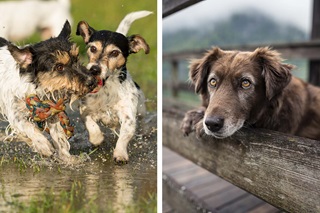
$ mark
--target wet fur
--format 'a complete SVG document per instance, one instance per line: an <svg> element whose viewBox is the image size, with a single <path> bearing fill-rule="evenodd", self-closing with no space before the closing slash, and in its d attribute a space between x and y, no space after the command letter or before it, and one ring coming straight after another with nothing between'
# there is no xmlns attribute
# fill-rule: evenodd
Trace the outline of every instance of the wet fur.
<svg viewBox="0 0 320 213"><path fill-rule="evenodd" d="M78 48L68 40L71 32L70 24L66 22L59 36L54 38L31 45L20 48L2 38L0 38L0 103L0 111L3 116L9 123L7 130L7 135L12 136L17 135L25 139L33 148L37 152L44 156L51 156L55 154L56 158L64 162L68 162L71 157L69 153L70 145L57 118L56 117L48 119L46 124L50 131L51 136L53 140L53 146L49 141L33 122L29 118L29 112L26 106L25 97L31 94L35 94L43 100L47 99L56 100L63 98L68 102L73 101L91 91L97 84L96 80L78 60Z"/></svg>
<svg viewBox="0 0 320 213"><path fill-rule="evenodd" d="M320 139L320 88L307 83L291 75L292 65L284 64L278 52L265 47L266 48L259 48L252 52L228 51L224 51L218 48L214 48L206 53L203 58L191 61L189 76L195 86L195 90L201 97L203 107L187 112L181 127L185 135L195 130L199 136L205 133L213 136L217 138L229 137L244 126L264 128L318 140ZM249 88L242 88L242 82L248 79L251 83ZM218 81L214 88L210 83L213 78ZM221 122L223 118L223 125L217 127L217 123Z"/></svg>
<svg viewBox="0 0 320 213"><path fill-rule="evenodd" d="M101 144L105 138L98 124L99 122L113 130L119 137L113 154L115 162L127 162L129 159L127 148L129 142L135 134L137 123L137 117L143 117L145 113L144 95L137 85L132 79L126 67L127 59L130 54L143 50L147 54L149 51L149 46L142 37L138 35L134 35L127 37L121 33L104 30L99 31L94 29L87 23L83 21L78 23L77 34L82 36L87 46L87 52L89 59L88 69L94 73L98 73L100 77L104 82L102 89L97 94L89 94L81 100L80 112L83 120L89 133L89 139L92 144L97 145ZM124 23L131 24L135 18L134 15L129 17L130 21ZM130 28L128 26L118 28L125 32ZM118 127L120 127L120 133L115 132ZM140 12L139 18L143 17Z"/></svg>

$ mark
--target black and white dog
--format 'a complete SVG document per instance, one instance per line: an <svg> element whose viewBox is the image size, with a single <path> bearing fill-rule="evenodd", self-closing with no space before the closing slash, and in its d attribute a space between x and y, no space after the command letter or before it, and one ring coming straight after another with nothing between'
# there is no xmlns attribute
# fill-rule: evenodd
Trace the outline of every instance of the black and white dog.
<svg viewBox="0 0 320 213"><path fill-rule="evenodd" d="M68 141L68 137L65 132L56 115L45 120L45 127L47 127L53 140L53 146L47 138L34 122L30 118L30 113L26 105L26 100L29 95L37 96L41 100L46 101L52 104L59 100L63 100L64 104L72 102L90 92L97 86L96 78L79 62L78 58L79 48L69 40L71 31L70 22L66 22L59 36L31 45L20 48L0 37L0 112L9 123L7 130L8 137L18 135L26 140L34 150L44 156L55 156L64 162L72 162L73 157L69 154L70 145Z"/></svg>
<svg viewBox="0 0 320 213"><path fill-rule="evenodd" d="M145 112L144 96L138 85L132 79L126 67L126 64L129 54L136 53L143 49L147 55L149 52L149 47L145 40L139 35L126 36L132 22L137 19L152 14L148 11L139 11L127 15L120 24L116 32L105 30L96 30L84 21L78 22L77 34L82 36L84 41L87 45L87 52L89 59L89 63L86 67L95 75L99 74L101 79L100 84L102 88L98 93L88 95L82 99L80 109L81 116L84 121L89 134L89 139L92 144L97 145L101 144L104 139L103 133L101 131L98 122L102 123L113 130L120 126L120 131L118 140L114 150L113 157L116 162L127 162L129 158L126 147L135 134L137 122L137 116L144 116Z"/></svg>

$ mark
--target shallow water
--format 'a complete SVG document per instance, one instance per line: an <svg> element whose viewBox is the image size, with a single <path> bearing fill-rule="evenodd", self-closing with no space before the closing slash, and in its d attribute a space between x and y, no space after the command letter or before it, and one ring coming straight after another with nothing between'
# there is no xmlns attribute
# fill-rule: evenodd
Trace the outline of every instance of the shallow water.
<svg viewBox="0 0 320 213"><path fill-rule="evenodd" d="M24 208L28 206L33 200L46 200L52 196L55 203L60 201L56 198L62 197L68 192L68 199L72 199L73 211L88 209L93 212L109 211L120 212L124 212L126 207L141 202L141 200L148 200L152 195L156 197L157 187L156 160L157 156L156 152L157 148L156 135L156 116L150 115L147 125L148 133L143 136L137 136L131 141L128 149L130 158L129 163L125 165L116 165L112 158L112 151L117 138L110 133L106 132L106 140L99 148L91 147L87 139L87 134L80 125L77 124L78 131L71 141L72 149L72 153L78 155L82 152L88 153L93 152L90 155L91 160L80 165L74 166L66 166L55 163L45 159L39 159L36 153L33 153L25 143L15 142L6 143L0 142L0 212L24 212ZM4 126L1 126L0 136L3 135Z"/></svg>

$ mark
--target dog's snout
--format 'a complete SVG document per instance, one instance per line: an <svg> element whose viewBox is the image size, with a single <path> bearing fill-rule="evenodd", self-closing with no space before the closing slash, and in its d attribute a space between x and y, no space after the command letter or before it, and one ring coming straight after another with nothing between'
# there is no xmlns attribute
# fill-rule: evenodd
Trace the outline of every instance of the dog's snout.
<svg viewBox="0 0 320 213"><path fill-rule="evenodd" d="M220 116L210 116L212 117L207 117L205 121L205 124L210 131L215 132L219 131L223 126L224 124L224 118Z"/></svg>
<svg viewBox="0 0 320 213"><path fill-rule="evenodd" d="M95 65L93 65L90 69L91 74L96 75L100 75L101 71L101 68L99 66Z"/></svg>

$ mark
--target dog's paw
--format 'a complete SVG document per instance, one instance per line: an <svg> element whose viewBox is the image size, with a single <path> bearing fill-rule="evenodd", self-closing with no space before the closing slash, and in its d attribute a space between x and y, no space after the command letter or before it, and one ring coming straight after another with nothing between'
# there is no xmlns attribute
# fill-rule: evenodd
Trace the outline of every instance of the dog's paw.
<svg viewBox="0 0 320 213"><path fill-rule="evenodd" d="M201 109L197 109L191 110L186 113L181 125L181 129L185 136L187 136L192 132L196 130L196 124L200 122L199 121L203 119L204 115L204 108L199 108Z"/></svg>
<svg viewBox="0 0 320 213"><path fill-rule="evenodd" d="M113 158L116 163L119 164L127 164L129 160L129 157L126 151L117 149L115 149L113 154Z"/></svg>
<svg viewBox="0 0 320 213"><path fill-rule="evenodd" d="M195 126L196 136L197 138L201 138L205 133L203 126L203 123L201 119Z"/></svg>

